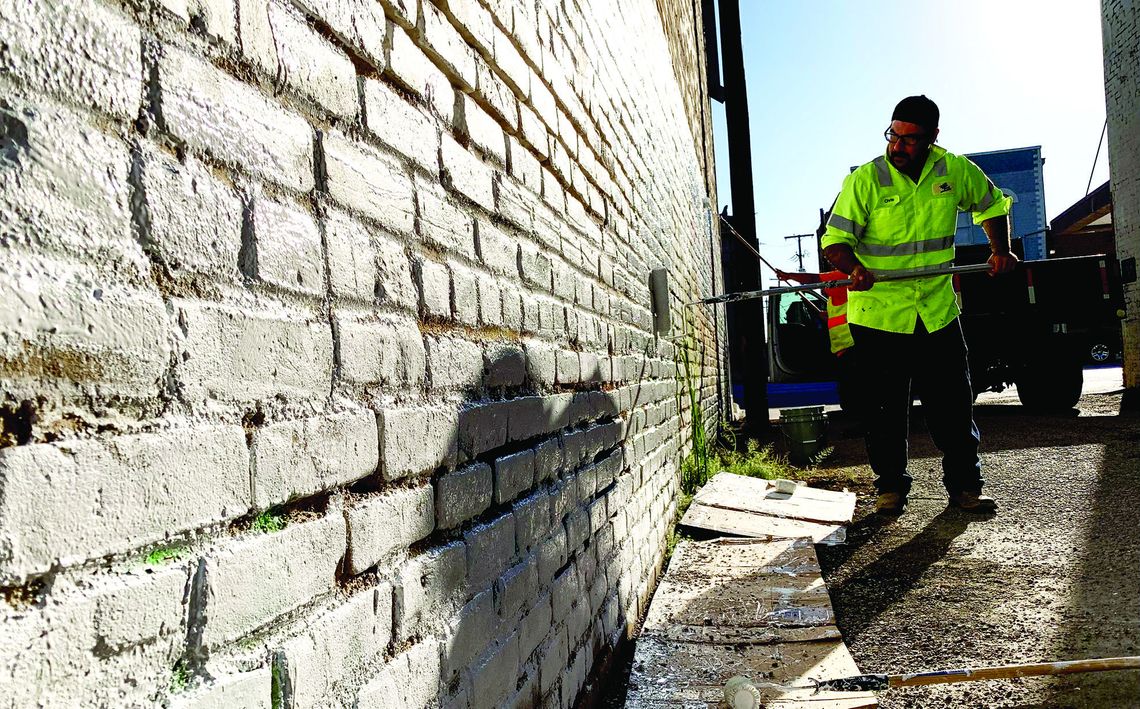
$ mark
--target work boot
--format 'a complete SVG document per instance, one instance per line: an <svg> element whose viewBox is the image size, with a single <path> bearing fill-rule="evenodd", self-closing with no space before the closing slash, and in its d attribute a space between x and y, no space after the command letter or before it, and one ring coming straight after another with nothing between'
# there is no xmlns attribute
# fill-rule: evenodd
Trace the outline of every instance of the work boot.
<svg viewBox="0 0 1140 709"><path fill-rule="evenodd" d="M906 509L907 498L904 494L897 492L881 492L877 498L875 508L876 513L890 515L901 515Z"/></svg>
<svg viewBox="0 0 1140 709"><path fill-rule="evenodd" d="M961 491L954 493L950 493L950 505L968 512L983 513L995 512L997 509L997 504L995 499L991 497L983 495L978 491Z"/></svg>

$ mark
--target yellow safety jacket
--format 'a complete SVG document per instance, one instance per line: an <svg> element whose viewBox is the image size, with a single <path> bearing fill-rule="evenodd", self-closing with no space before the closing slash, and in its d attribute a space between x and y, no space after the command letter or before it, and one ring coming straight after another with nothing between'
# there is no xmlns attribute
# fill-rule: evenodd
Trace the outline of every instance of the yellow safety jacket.
<svg viewBox="0 0 1140 709"><path fill-rule="evenodd" d="M974 224L1009 213L1013 201L1004 195L971 160L933 145L917 183L894 167L885 154L855 169L845 180L820 243L823 248L835 244L848 244L866 269L876 273L909 270L937 270L952 266L958 211L972 212ZM846 318L849 323L897 333L914 333L918 317L931 333L947 325L960 313L949 274L939 277L875 283L869 291L850 291Z"/></svg>

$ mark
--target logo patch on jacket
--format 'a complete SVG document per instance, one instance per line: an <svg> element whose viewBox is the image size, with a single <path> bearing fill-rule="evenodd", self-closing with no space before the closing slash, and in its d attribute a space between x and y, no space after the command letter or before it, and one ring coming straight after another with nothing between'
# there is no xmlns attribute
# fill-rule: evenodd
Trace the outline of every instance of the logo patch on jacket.
<svg viewBox="0 0 1140 709"><path fill-rule="evenodd" d="M949 181L944 181L933 184L933 194L940 195L950 193L953 191L953 186Z"/></svg>
<svg viewBox="0 0 1140 709"><path fill-rule="evenodd" d="M898 203L900 199L898 195L894 195L883 198L882 203L883 206L889 206Z"/></svg>

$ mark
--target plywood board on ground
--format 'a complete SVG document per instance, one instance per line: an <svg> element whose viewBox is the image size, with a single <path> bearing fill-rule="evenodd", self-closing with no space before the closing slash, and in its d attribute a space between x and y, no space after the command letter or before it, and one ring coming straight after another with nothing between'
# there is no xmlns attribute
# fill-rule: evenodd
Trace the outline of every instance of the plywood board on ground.
<svg viewBox="0 0 1140 709"><path fill-rule="evenodd" d="M717 532L734 536L769 539L808 538L818 544L832 545L846 543L846 527L838 524L826 524L710 506L692 503L681 521L682 526Z"/></svg>
<svg viewBox="0 0 1140 709"><path fill-rule="evenodd" d="M713 507L821 523L844 524L851 521L854 511L856 497L854 493L824 490L798 485L792 493L780 493L772 481L722 472L711 478L708 482L694 497L693 503Z"/></svg>
<svg viewBox="0 0 1140 709"><path fill-rule="evenodd" d="M707 542L682 541L677 547L668 569L655 594L637 644L626 707L641 709L672 707L722 707L724 685L732 676L743 675L757 681L765 706L850 708L877 706L873 693L812 693L803 689L788 691L761 684L806 684L806 678L826 679L860 674L835 625L832 607L810 539L757 540L749 539L720 539Z"/></svg>

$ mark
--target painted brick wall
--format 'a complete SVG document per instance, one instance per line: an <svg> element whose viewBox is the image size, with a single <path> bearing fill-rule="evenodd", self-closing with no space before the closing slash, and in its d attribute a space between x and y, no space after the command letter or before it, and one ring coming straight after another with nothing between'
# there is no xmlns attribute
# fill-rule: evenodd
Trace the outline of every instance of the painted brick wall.
<svg viewBox="0 0 1140 709"><path fill-rule="evenodd" d="M701 397L709 422L723 417L723 322L680 304L721 290L719 254L710 219L707 113L700 62L676 65L665 26L699 29L692 5L573 0L0 0L0 592L0 706L230 707L571 706L595 663L640 616L659 574L691 412L676 383L677 344L653 334L647 275L656 266L670 269L676 340L700 353Z"/></svg>
<svg viewBox="0 0 1140 709"><path fill-rule="evenodd" d="M1140 9L1134 0L1102 0L1102 31L1105 73L1105 87L1108 121L1108 152L1111 169L1111 189L1113 197L1113 218L1118 259L1140 259L1140 117L1140 13ZM1124 380L1128 405L1140 407L1140 283L1134 281L1123 286L1127 313L1124 323Z"/></svg>

